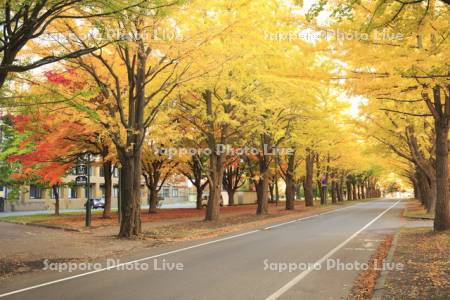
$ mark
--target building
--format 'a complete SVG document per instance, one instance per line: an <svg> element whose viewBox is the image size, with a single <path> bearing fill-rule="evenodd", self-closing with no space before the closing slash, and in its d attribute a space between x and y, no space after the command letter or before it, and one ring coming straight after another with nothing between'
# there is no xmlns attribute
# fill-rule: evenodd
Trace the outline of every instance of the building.
<svg viewBox="0 0 450 300"><path fill-rule="evenodd" d="M46 188L42 188L36 185L20 187L18 200L11 202L6 200L4 210L5 211L50 210L54 210L55 200L55 196L52 189ZM66 184L59 186L60 209L83 209L87 198L87 190L83 184L78 186L74 184L76 176L72 173L63 179ZM164 199L164 203L176 203L188 201L192 192L186 181L178 180L174 182L169 182L162 187L160 194ZM105 193L103 167L94 165L89 168L90 180L89 198L99 198L104 197ZM117 203L119 191L119 174L118 169L114 168L112 174L112 208L117 207ZM148 190L143 179L142 179L141 192L141 202L144 207L148 205Z"/></svg>

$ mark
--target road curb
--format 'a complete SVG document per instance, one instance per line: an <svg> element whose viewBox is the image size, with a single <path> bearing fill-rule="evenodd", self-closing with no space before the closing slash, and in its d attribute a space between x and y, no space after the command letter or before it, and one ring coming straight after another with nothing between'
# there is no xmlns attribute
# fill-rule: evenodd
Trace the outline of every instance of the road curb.
<svg viewBox="0 0 450 300"><path fill-rule="evenodd" d="M21 222L5 220L0 220L0 222L8 223L12 224L16 224L28 226L32 226L45 228L52 229L68 231L75 232L81 232L83 231L79 229L66 227L48 224L43 224L27 222Z"/></svg>
<svg viewBox="0 0 450 300"><path fill-rule="evenodd" d="M383 297L385 290L385 284L387 276L389 272L388 270L383 270L380 274L379 278L377 280L375 285L373 294L371 299L374 300L379 300L383 299ZM386 263L391 263L397 246L398 240L398 238L400 234L401 229L396 232L396 233L394 237L390 248L387 256L385 260Z"/></svg>

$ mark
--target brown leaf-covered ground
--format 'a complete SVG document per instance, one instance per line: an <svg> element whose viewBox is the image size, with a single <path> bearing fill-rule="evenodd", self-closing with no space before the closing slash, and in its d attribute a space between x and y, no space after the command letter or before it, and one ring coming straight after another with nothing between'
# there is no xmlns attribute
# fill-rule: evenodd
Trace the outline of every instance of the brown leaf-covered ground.
<svg viewBox="0 0 450 300"><path fill-rule="evenodd" d="M404 269L389 272L386 279L385 288L383 299L396 299L445 300L450 299L450 232L435 233L429 228L405 228L401 231L396 249L394 253L393 262L404 264Z"/></svg>
<svg viewBox="0 0 450 300"><path fill-rule="evenodd" d="M392 235L388 235L383 242L381 242L376 251L370 258L368 263L369 267L368 269L360 273L356 279L355 279L353 287L348 298L350 300L367 300L371 299L378 278L379 278L382 266L383 261L387 256L392 243L393 237Z"/></svg>

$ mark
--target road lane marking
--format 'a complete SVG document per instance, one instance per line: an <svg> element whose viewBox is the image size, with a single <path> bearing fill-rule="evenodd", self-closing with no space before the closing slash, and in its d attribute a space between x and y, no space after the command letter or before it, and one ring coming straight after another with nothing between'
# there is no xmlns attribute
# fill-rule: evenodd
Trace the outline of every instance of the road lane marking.
<svg viewBox="0 0 450 300"><path fill-rule="evenodd" d="M86 276L97 273L114 269L124 266L156 258L172 254L181 252L200 247L224 241L248 235L255 233L261 230L254 230L235 235L226 237L219 239L194 245L163 253L135 260L96 270L76 275L71 276L48 282L9 292L2 294L0 294L0 298L16 294L35 289L42 287L47 286L77 278Z"/></svg>
<svg viewBox="0 0 450 300"><path fill-rule="evenodd" d="M348 206L336 209L331 210L324 213L321 213L305 217L289 221L281 223L266 227L262 230L267 230L283 226L289 224L308 219L332 213L346 209L353 207L354 207L358 204L354 204Z"/></svg>
<svg viewBox="0 0 450 300"><path fill-rule="evenodd" d="M264 228L264 230L267 230L275 228L289 224L296 222L297 222L302 219L296 219L294 220L293 220L286 222L270 226Z"/></svg>
<svg viewBox="0 0 450 300"><path fill-rule="evenodd" d="M366 229L390 210L403 200L399 200L381 213L360 229L353 234L348 238L337 246L331 250L324 256L315 262L314 265L320 265L339 250L342 248L359 234ZM278 290L268 297L267 296L266 300L273 300L277 299L285 293L313 271L313 269L309 268L295 277L290 281Z"/></svg>

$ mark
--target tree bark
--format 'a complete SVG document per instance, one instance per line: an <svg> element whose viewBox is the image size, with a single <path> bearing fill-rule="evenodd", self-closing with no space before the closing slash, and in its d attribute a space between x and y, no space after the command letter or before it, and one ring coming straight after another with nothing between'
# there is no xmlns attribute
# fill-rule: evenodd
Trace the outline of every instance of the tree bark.
<svg viewBox="0 0 450 300"><path fill-rule="evenodd" d="M353 182L352 184L352 188L353 200L357 200L359 199L358 197L356 183Z"/></svg>
<svg viewBox="0 0 450 300"><path fill-rule="evenodd" d="M140 192L141 176L142 172L141 169L140 152L137 152L134 157L124 157L122 154L121 164L122 162L121 181L121 185L120 187L122 195L121 200L121 206L122 214L119 235L119 237L129 238L137 236L141 233L140 206Z"/></svg>
<svg viewBox="0 0 450 300"><path fill-rule="evenodd" d="M267 167L262 174L261 180L260 178L257 186L257 190L259 190L259 193L257 193L258 198L257 205L257 209L256 214L259 215L264 215L268 214L268 196L269 190L268 192L269 182L269 171Z"/></svg>
<svg viewBox="0 0 450 300"><path fill-rule="evenodd" d="M343 202L344 200L343 192L344 178L345 177L341 176L339 177L338 188L338 192L337 197L338 195L338 200L339 202Z"/></svg>
<svg viewBox="0 0 450 300"><path fill-rule="evenodd" d="M234 201L235 191L233 190L229 190L231 191L227 191L228 197L228 205L230 206L234 206L235 202Z"/></svg>
<svg viewBox="0 0 450 300"><path fill-rule="evenodd" d="M352 185L350 181L348 179L346 182L346 187L347 201L352 201L353 199Z"/></svg>
<svg viewBox="0 0 450 300"><path fill-rule="evenodd" d="M111 218L111 208L112 188L112 162L109 160L103 162L104 177L105 191L105 206L103 212L103 218Z"/></svg>
<svg viewBox="0 0 450 300"><path fill-rule="evenodd" d="M55 199L55 215L58 216L60 215L60 202L58 189L58 185L53 185L52 188Z"/></svg>
<svg viewBox="0 0 450 300"><path fill-rule="evenodd" d="M196 188L196 209L201 209L202 207L202 202L203 190L198 188L197 186Z"/></svg>
<svg viewBox="0 0 450 300"><path fill-rule="evenodd" d="M366 194L365 185L364 181L363 181L360 186L361 190L361 195L362 199L366 199Z"/></svg>
<svg viewBox="0 0 450 300"><path fill-rule="evenodd" d="M217 154L213 152L210 158L210 174L208 179L209 183L210 195L208 199L208 204L206 212L205 221L213 221L219 219L219 213L221 194L221 189L223 178L222 179L224 166L223 165L224 161L223 154Z"/></svg>
<svg viewBox="0 0 450 300"><path fill-rule="evenodd" d="M306 161L306 173L304 183L303 181L304 188L305 206L310 207L314 206L313 184L313 176L314 160L314 156L308 148L307 152Z"/></svg>
<svg viewBox="0 0 450 300"><path fill-rule="evenodd" d="M418 186L420 190L421 198L422 196L421 201L424 206L427 210L428 211L430 210L431 200L433 196L432 193L432 187L427 177L422 170L418 170L417 174Z"/></svg>
<svg viewBox="0 0 450 300"><path fill-rule="evenodd" d="M332 180L331 193L332 199L332 203L335 204L337 203L337 182L334 180Z"/></svg>
<svg viewBox="0 0 450 300"><path fill-rule="evenodd" d="M449 201L448 178L448 136L449 130L448 117L443 120L445 121L439 120L435 121L436 141L436 203L434 225L434 230L439 231L450 230L450 208ZM450 105L450 100L448 100Z"/></svg>
<svg viewBox="0 0 450 300"><path fill-rule="evenodd" d="M219 212L223 179L225 159L225 154L217 151L217 144L226 144L226 138L228 135L228 125L216 124L214 118L212 95L211 90L205 90L202 94L202 98L204 102L208 119L207 123L208 127L207 134L207 143L212 152L209 158L209 168L207 176L209 184L210 194L208 200L208 204L205 217L205 221L214 221L219 219ZM232 107L230 106L224 106L224 113L231 113ZM215 136L219 130L221 133L221 137L219 141Z"/></svg>
<svg viewBox="0 0 450 300"><path fill-rule="evenodd" d="M295 206L294 201L295 203L295 181L294 177L295 167L295 153L290 156L289 156L287 169L285 173L286 193L285 192L286 199L285 206L286 210L294 210Z"/></svg>
<svg viewBox="0 0 450 300"><path fill-rule="evenodd" d="M148 213L151 214L153 214L157 212L157 201L158 191L152 186L147 186L149 191L149 209Z"/></svg>
<svg viewBox="0 0 450 300"><path fill-rule="evenodd" d="M295 186L293 178L290 177L292 176L287 176L286 179L286 193L285 191L286 201L285 206L286 210L294 210L295 192Z"/></svg>
<svg viewBox="0 0 450 300"><path fill-rule="evenodd" d="M275 176L275 180L274 184L275 188L275 199L276 205L278 205L280 198L279 189L278 176Z"/></svg>

